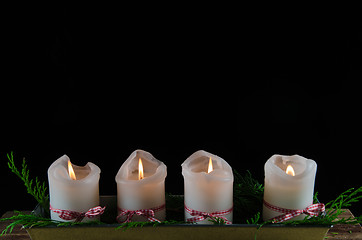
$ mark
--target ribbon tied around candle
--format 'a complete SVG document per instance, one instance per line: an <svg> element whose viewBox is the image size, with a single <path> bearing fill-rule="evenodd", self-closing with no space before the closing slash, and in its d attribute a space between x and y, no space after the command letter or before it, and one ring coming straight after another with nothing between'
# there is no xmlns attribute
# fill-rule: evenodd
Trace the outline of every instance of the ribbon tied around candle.
<svg viewBox="0 0 362 240"><path fill-rule="evenodd" d="M302 214L306 214L312 216L318 216L325 211L325 205L322 203L312 204L304 209L287 209L275 206L269 203L264 200L264 205L268 208L274 211L280 212L285 214L283 214L273 218L272 220L274 223L283 222L288 220L294 217L298 216Z"/></svg>
<svg viewBox="0 0 362 240"><path fill-rule="evenodd" d="M131 222L131 218L136 214L137 215L146 217L150 222L158 222L160 223L161 221L155 218L155 212L159 211L165 208L165 204L162 205L158 207L147 209L134 210L130 210L119 208L120 213L117 217L117 221L120 223L122 223ZM122 221L122 220L119 219L123 216L126 216L126 219Z"/></svg>
<svg viewBox="0 0 362 240"><path fill-rule="evenodd" d="M103 207L98 206L90 209L86 212L80 212L68 210L56 209L54 209L51 205L49 209L56 213L58 213L59 217L64 220L71 220L75 219L75 222L81 222L85 217L89 218L93 218L104 213L106 207L101 208Z"/></svg>
<svg viewBox="0 0 362 240"><path fill-rule="evenodd" d="M220 218L224 220L226 224L231 224L233 223L226 218L221 216L231 213L233 209L233 207L227 210L218 211L212 212L211 213L194 210L185 205L185 210L191 215L196 217L186 219L189 222L196 222L205 220L207 218L215 219L216 218Z"/></svg>

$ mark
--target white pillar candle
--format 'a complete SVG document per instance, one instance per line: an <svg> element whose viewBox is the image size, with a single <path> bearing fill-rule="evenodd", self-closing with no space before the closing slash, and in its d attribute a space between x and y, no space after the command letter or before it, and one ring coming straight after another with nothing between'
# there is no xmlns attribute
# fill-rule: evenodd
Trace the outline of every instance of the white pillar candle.
<svg viewBox="0 0 362 240"><path fill-rule="evenodd" d="M228 163L223 159L205 151L199 150L186 159L182 165L182 173L184 177L184 189L185 205L190 209L210 213L232 209L233 205L233 174L232 169ZM233 213L221 216L232 222ZM199 221L196 223L205 224L211 224L207 217L205 220ZM190 215L185 209L185 220L195 217ZM210 159L212 163L212 169L209 169L210 163Z"/></svg>
<svg viewBox="0 0 362 240"><path fill-rule="evenodd" d="M117 196L118 214L120 214L120 209L128 210L132 211L146 209L151 209L166 205L165 204L165 180L167 173L166 165L162 162L153 157L150 153L142 150L135 150L122 165L115 178L117 185ZM159 210L154 211L156 220L165 221L166 211L165 207ZM149 221L145 216L134 214L130 221ZM140 177L140 159L142 163L143 173L143 177ZM118 220L123 221L126 219L126 214Z"/></svg>
<svg viewBox="0 0 362 240"><path fill-rule="evenodd" d="M278 155L274 155L265 163L265 178L264 201L276 207L295 210L298 209L302 210L313 204L314 185L317 165L313 160L302 157L298 155L288 156ZM265 222L284 213L272 210L264 205L263 208L263 218ZM301 215L293 218L293 220L302 220L306 215L302 213Z"/></svg>
<svg viewBox="0 0 362 240"><path fill-rule="evenodd" d="M68 169L68 163L70 160L68 156L64 155L57 160L49 167L48 172L50 203L51 207L55 209L68 210L78 212L86 212L90 209L99 206L99 185L100 171L99 167L89 161L84 167L73 165L72 166L74 170L76 180L71 179ZM58 214L51 210L51 219L61 221L67 221L60 218ZM82 221L93 221L100 218L90 218L86 217ZM73 219L68 221L74 221Z"/></svg>

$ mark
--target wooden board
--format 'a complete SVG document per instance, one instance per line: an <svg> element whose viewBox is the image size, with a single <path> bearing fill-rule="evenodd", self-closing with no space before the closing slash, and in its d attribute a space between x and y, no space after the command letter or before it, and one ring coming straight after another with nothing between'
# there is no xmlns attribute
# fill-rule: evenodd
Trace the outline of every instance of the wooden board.
<svg viewBox="0 0 362 240"><path fill-rule="evenodd" d="M360 225L334 225L329 231L326 236L326 239L341 239L358 240L362 240L362 229ZM9 239L16 240L30 240L30 238L26 230L20 228L22 227L20 226L16 227L15 227L12 233L4 236L0 237L1 240L11 240ZM347 217L353 216L351 212L347 209L344 209L347 211L341 215L340 217L349 218ZM10 222L0 222L0 231L2 231L9 223ZM5 218L13 216L13 212L6 212L1 218ZM30 211L26 211L23 213L30 213Z"/></svg>

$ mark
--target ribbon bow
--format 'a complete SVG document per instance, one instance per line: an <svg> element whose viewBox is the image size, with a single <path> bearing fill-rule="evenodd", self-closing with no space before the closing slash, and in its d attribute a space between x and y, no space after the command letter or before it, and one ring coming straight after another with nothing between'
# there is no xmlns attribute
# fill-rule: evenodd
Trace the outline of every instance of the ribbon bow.
<svg viewBox="0 0 362 240"><path fill-rule="evenodd" d="M79 212L70 210L54 209L51 205L49 209L56 213L58 213L59 217L64 220L71 220L75 219L75 222L81 222L85 217L89 218L93 218L104 213L106 207L101 208L103 207L98 206L90 209L86 212Z"/></svg>
<svg viewBox="0 0 362 240"><path fill-rule="evenodd" d="M227 210L218 211L212 212L211 213L194 210L185 205L185 210L192 216L196 216L192 218L189 218L185 221L192 222L196 222L205 220L207 218L215 219L216 217L220 218L224 220L226 224L231 224L233 223L226 218L221 216L231 213L233 209L233 207Z"/></svg>
<svg viewBox="0 0 362 240"><path fill-rule="evenodd" d="M283 222L288 220L294 217L298 216L302 214L306 214L312 216L317 216L323 212L325 211L325 205L322 203L312 204L304 209L287 209L275 206L269 203L264 200L264 205L268 208L274 211L280 212L285 214L283 214L273 218L273 222Z"/></svg>
<svg viewBox="0 0 362 240"><path fill-rule="evenodd" d="M150 222L162 222L154 217L155 213L156 212L161 210L165 208L165 204L158 207L147 209L134 210L130 210L119 208L118 209L120 213L119 214L117 217L117 221L120 223L131 222L132 217L136 214L137 215L146 217ZM123 216L126 216L126 219L122 221L122 220L119 219Z"/></svg>

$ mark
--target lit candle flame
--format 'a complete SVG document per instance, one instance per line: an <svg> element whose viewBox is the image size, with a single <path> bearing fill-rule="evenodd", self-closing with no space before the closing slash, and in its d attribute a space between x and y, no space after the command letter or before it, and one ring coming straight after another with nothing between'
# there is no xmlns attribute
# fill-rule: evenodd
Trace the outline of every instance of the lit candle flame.
<svg viewBox="0 0 362 240"><path fill-rule="evenodd" d="M143 164L142 163L141 158L139 158L139 170L138 171L139 175L138 179L140 180L144 178Z"/></svg>
<svg viewBox="0 0 362 240"><path fill-rule="evenodd" d="M74 170L70 161L69 159L68 162L68 171L69 175L72 180L76 180L76 176Z"/></svg>
<svg viewBox="0 0 362 240"><path fill-rule="evenodd" d="M213 166L211 156L209 159L208 172L206 173L209 173L213 171Z"/></svg>
<svg viewBox="0 0 362 240"><path fill-rule="evenodd" d="M293 176L295 176L295 173L293 167L290 165L288 165L286 171L287 174Z"/></svg>

